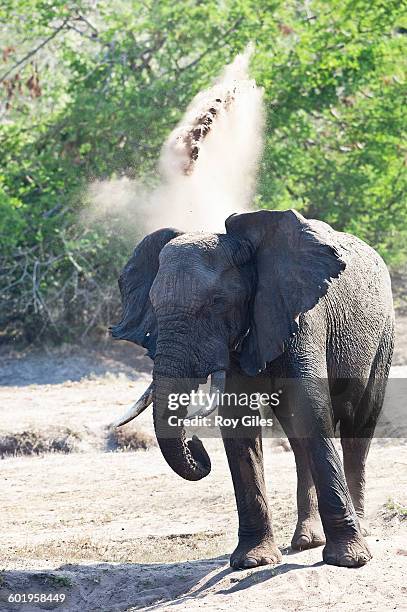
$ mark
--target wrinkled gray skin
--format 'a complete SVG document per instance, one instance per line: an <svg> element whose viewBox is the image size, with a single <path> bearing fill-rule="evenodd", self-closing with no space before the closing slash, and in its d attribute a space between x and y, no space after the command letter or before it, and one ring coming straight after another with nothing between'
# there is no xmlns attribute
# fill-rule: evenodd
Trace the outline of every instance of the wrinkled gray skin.
<svg viewBox="0 0 407 612"><path fill-rule="evenodd" d="M394 321L390 280L385 264L374 250L354 236L336 232L325 223L307 219L291 211L262 211L233 215L226 220L226 234L182 233L168 228L147 236L134 251L119 280L124 310L123 321L113 328L113 337L130 340L147 348L154 361L154 420L158 442L164 457L174 471L187 480L198 480L210 472L210 460L201 442L196 438L187 442L183 428L169 434L166 425L168 395L180 379L206 380L210 373L227 370L226 392L274 392L277 384L282 388L281 402L275 413L287 434L295 455L298 479L297 495L298 519L291 546L301 550L324 544L323 558L327 563L351 567L365 564L371 557L363 535L365 464L370 442L382 404L392 354ZM222 434L233 481L239 518L239 543L231 558L231 566L238 568L279 562L282 558L275 543L264 480L261 435L259 427L245 428L233 434L224 428ZM338 422L344 455L343 466L331 440ZM244 416L246 408L221 408L230 416Z"/></svg>

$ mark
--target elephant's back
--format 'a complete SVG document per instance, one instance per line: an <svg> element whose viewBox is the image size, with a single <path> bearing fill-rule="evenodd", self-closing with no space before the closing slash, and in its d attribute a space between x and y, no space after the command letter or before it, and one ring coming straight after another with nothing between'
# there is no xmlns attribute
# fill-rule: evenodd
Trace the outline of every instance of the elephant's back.
<svg viewBox="0 0 407 612"><path fill-rule="evenodd" d="M339 252L346 265L345 269L338 279L337 286L344 294L344 298L362 306L366 299L369 305L373 306L372 299L376 305L376 309L385 314L393 313L393 305L390 275L387 266L378 252L362 240L350 234L335 231L336 244Z"/></svg>

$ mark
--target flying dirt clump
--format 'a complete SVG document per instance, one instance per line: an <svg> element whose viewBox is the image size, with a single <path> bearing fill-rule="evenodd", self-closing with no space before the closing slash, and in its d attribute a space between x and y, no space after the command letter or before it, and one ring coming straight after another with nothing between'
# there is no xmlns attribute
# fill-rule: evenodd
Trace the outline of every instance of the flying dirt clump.
<svg viewBox="0 0 407 612"><path fill-rule="evenodd" d="M244 53L238 55L232 63L226 66L213 85L194 97L181 120L163 144L158 165L161 179L159 186L151 191L142 182L123 178L111 181L94 182L89 189L90 214L99 219L123 218L125 227L133 226L139 235L165 226L176 226L189 231L224 231L224 219L234 212L249 209L255 191L257 170L263 144L264 115L263 108L263 92L249 76L249 62L253 49L250 45Z"/></svg>
<svg viewBox="0 0 407 612"><path fill-rule="evenodd" d="M209 91L199 95L192 105L190 112L186 114L182 125L171 133L171 135L164 147L161 159L162 167L164 172L171 181L174 162L180 161L180 170L186 175L191 175L195 168L204 139L210 132L216 118L223 112L227 112L235 98L237 87L236 84L232 90L223 90L222 87L209 89ZM191 116L191 126L187 123L189 113ZM208 110L203 110L205 102L209 105ZM218 97L213 100L210 95L214 96L217 94L224 98ZM169 172L167 171L166 164L168 164ZM194 107L198 105L198 109Z"/></svg>

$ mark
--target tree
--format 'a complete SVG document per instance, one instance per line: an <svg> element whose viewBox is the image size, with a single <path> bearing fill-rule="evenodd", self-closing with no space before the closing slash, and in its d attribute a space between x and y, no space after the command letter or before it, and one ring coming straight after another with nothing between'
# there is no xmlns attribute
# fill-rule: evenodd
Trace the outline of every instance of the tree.
<svg viewBox="0 0 407 612"><path fill-rule="evenodd" d="M0 156L0 229L2 277L0 323L10 335L24 333L29 340L45 333L59 339L87 333L99 325L103 330L117 307L116 276L129 252L128 236L113 223L110 227L83 224L86 187L92 178L137 177L153 182L159 148L194 94L208 85L217 72L252 40L257 44L252 73L265 90L267 117L266 145L260 171L257 206L273 208L293 207L356 234L376 247L393 267L405 260L407 229L405 124L403 114L404 73L403 62L406 52L405 20L400 2L372 0L286 3L245 0L173 3L166 0L157 3L127 2L48 2L44 0L5 1L1 7L0 20L8 25L2 41Z"/></svg>

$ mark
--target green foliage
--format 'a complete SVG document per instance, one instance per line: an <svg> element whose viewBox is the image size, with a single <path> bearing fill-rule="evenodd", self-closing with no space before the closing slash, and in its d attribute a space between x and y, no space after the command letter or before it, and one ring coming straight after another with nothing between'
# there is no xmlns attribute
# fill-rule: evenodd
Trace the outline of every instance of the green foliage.
<svg viewBox="0 0 407 612"><path fill-rule="evenodd" d="M389 264L397 266L407 259L406 152L404 100L407 16L402 2L390 0L314 0L310 3L255 0L187 2L91 1L5 0L0 9L0 21L8 25L2 34L0 72L2 124L0 128L0 232L2 281L0 287L0 326L31 341L45 332L59 340L105 326L114 317L117 306L116 277L129 252L128 239L119 232L83 222L84 193L91 178L140 177L154 181L154 170L161 144L195 93L209 84L220 69L252 40L257 44L252 69L258 83L264 87L267 113L266 145L260 173L257 205L269 208L293 207L333 224L338 229L351 231L377 248Z"/></svg>
<svg viewBox="0 0 407 612"><path fill-rule="evenodd" d="M403 99L405 95L405 36L397 33L402 21L400 3L366 2L329 2L330 9L326 11L327 3L314 3L316 19L309 19L300 28L297 20L285 21L284 30L289 41L285 48L279 47L264 83L270 112L268 137L262 182L260 192L264 203L278 207L283 202L332 223L337 229L350 231L376 247L390 264L395 265L405 259L407 222L406 195L406 176L405 115L403 111ZM264 59L258 55L259 74L264 73Z"/></svg>

